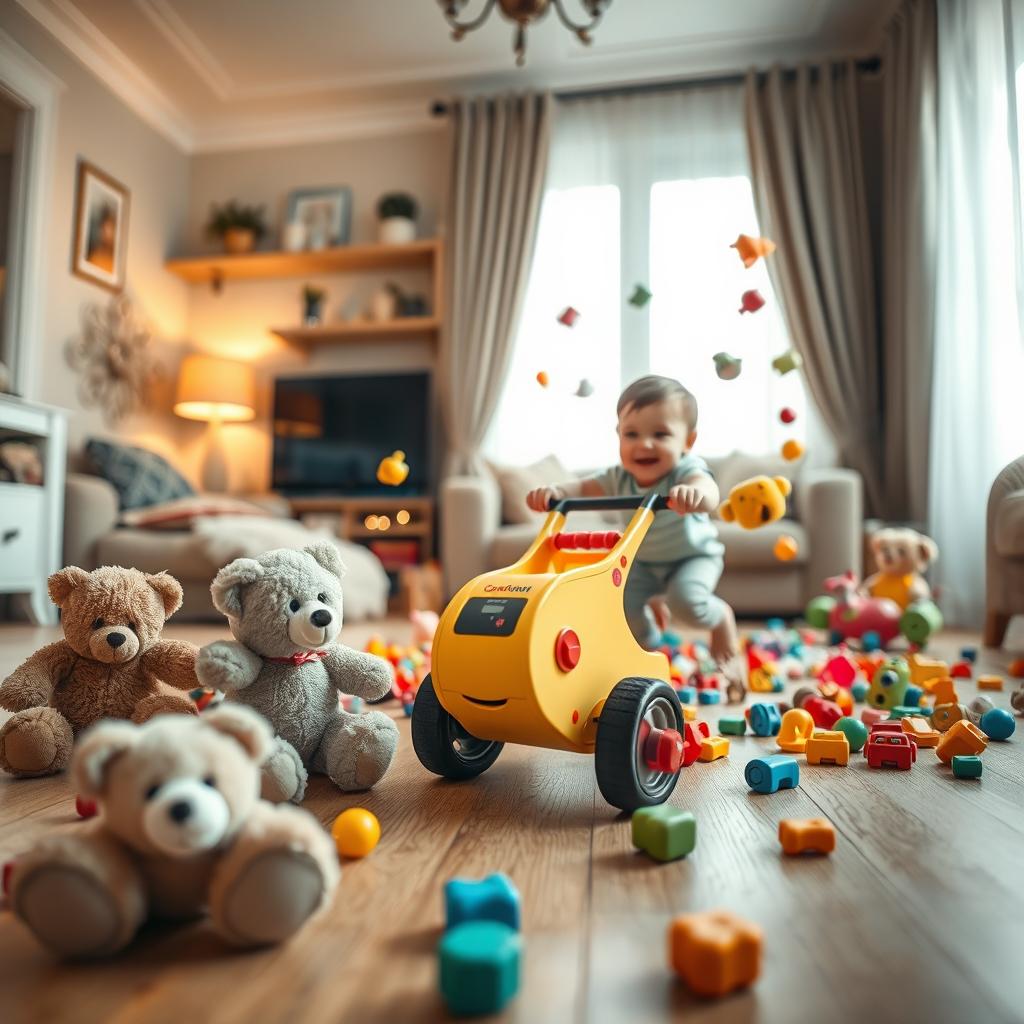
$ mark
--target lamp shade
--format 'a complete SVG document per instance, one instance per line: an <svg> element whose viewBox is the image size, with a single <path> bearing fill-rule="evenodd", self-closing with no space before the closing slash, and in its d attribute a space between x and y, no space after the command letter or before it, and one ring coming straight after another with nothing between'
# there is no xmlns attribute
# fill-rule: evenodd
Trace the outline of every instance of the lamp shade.
<svg viewBox="0 0 1024 1024"><path fill-rule="evenodd" d="M244 364L203 355L189 355L180 367L174 412L181 417L196 420L245 421L255 418L252 368Z"/></svg>

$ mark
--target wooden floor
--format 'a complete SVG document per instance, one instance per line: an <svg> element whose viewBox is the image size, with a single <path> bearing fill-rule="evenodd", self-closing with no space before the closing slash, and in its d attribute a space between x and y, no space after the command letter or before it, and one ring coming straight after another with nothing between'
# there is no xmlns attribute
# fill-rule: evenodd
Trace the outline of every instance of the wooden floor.
<svg viewBox="0 0 1024 1024"><path fill-rule="evenodd" d="M507 871L523 894L525 957L522 990L502 1019L526 1022L686 1020L700 1022L1019 1022L1024 1020L1024 872L1024 729L1006 744L990 744L981 781L958 781L926 750L910 773L869 770L860 754L846 768L801 766L801 787L769 796L752 795L742 780L745 761L775 749L770 739L734 738L729 759L687 768L671 800L698 816L698 848L687 860L661 866L631 849L629 820L606 805L596 789L591 758L557 752L507 747L490 772L473 783L447 784L427 774L415 759L404 718L399 755L387 778L371 794L344 796L319 777L304 804L325 824L353 804L371 808L383 825L382 843L367 860L347 865L332 910L283 948L247 954L228 950L201 924L185 928L151 927L120 957L89 965L57 965L8 914L0 914L0 1019L7 1021L386 1022L445 1020L437 991L435 949L442 924L442 885L449 878ZM763 974L752 990L718 1001L695 1001L666 969L665 930L674 913L725 906L762 926L767 944ZM66 779L21 781L0 780L0 861L53 829L79 829ZM780 818L818 816L831 818L839 832L837 850L828 858L782 858L775 833ZM53 632L0 626L0 677ZM179 627L166 635L206 642L223 632ZM933 650L948 657L968 638L947 636ZM1007 654L984 652L983 667L1005 671ZM361 645L368 627L346 627L347 642ZM961 697L974 697L975 684L961 681ZM406 627L395 621L387 632L398 639ZM1006 692L992 695L999 706L1009 706Z"/></svg>

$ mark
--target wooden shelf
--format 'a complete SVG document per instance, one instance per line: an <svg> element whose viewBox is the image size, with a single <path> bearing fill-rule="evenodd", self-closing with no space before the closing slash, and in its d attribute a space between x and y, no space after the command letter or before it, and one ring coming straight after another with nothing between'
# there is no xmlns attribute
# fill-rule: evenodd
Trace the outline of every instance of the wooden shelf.
<svg viewBox="0 0 1024 1024"><path fill-rule="evenodd" d="M292 345L303 347L376 337L392 338L405 336L436 335L440 328L440 319L432 316L398 318L388 321L376 321L362 320L310 327L272 328L272 333Z"/></svg>
<svg viewBox="0 0 1024 1024"><path fill-rule="evenodd" d="M211 283L215 285L227 280L297 277L328 273L427 268L431 268L440 254L441 242L435 238L398 245L369 244L340 246L316 251L282 252L257 252L241 255L222 254L170 260L165 264L168 270L190 283Z"/></svg>

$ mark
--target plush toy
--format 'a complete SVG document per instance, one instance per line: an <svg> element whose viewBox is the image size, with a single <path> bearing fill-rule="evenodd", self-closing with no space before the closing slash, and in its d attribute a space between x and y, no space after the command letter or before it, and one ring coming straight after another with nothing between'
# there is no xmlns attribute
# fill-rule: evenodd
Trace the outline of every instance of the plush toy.
<svg viewBox="0 0 1024 1024"><path fill-rule="evenodd" d="M867 595L878 598L888 598L905 610L913 602L931 597L931 590L923 574L938 555L937 545L928 537L908 528L884 528L873 533L869 539L869 544L879 571L864 581L863 588Z"/></svg>
<svg viewBox="0 0 1024 1024"><path fill-rule="evenodd" d="M346 791L370 788L384 775L394 756L398 735L394 722L383 713L349 714L339 707L339 693L351 694L371 701L389 693L394 681L390 666L383 660L334 642L342 625L342 576L345 571L335 546L321 542L303 550L277 549L256 558L239 558L218 572L211 589L214 605L227 617L236 642L218 641L200 650L196 672L205 687L225 691L226 699L243 702L266 716L276 732L274 751L264 765L263 796L274 801L303 799L309 770L327 774L338 787Z"/></svg>
<svg viewBox="0 0 1024 1024"><path fill-rule="evenodd" d="M103 722L86 731L76 748L71 766L77 793L98 803L100 818L75 832L51 836L14 861L10 876L10 907L43 944L59 955L75 957L103 956L125 947L148 918L188 919L208 910L217 933L236 945L258 945L284 941L326 905L341 873L331 839L308 812L259 800L260 762L272 747L271 727L256 714L241 706L223 705L198 717L163 715L139 726L124 722Z"/></svg>
<svg viewBox="0 0 1024 1024"><path fill-rule="evenodd" d="M735 521L743 528L749 530L758 528L781 518L785 514L787 496L792 490L789 480L781 476L772 478L761 474L743 481L732 488L728 499L719 506L720 517L727 522Z"/></svg>
<svg viewBox="0 0 1024 1024"><path fill-rule="evenodd" d="M195 713L188 699L159 690L158 679L186 692L198 686L194 667L197 649L193 644L159 638L164 622L182 603L182 588L176 580L167 574L148 575L134 569L103 567L91 572L72 566L56 572L48 581L50 597L60 607L64 638L37 651L0 685L0 706L16 713L0 730L0 768L21 777L49 775L68 767L75 732L102 718L122 718L140 722L160 712Z"/></svg>

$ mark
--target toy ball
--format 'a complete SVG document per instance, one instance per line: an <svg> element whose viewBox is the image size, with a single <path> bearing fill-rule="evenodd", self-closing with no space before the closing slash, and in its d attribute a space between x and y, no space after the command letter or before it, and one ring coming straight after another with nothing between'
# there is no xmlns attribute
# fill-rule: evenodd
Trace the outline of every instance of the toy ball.
<svg viewBox="0 0 1024 1024"><path fill-rule="evenodd" d="M744 529L756 529L782 517L786 508L786 497L793 490L790 481L784 477L771 477L761 475L744 480L732 488L728 498L719 508L720 515L727 522L736 522Z"/></svg>
<svg viewBox="0 0 1024 1024"><path fill-rule="evenodd" d="M782 457L788 461L793 461L800 458L804 453L804 446L799 442L791 439L786 441L782 446L781 451Z"/></svg>
<svg viewBox="0 0 1024 1024"><path fill-rule="evenodd" d="M396 449L389 457L382 458L377 470L377 478L380 483L392 486L397 486L404 482L409 472L409 467L405 462L405 452Z"/></svg>
<svg viewBox="0 0 1024 1024"><path fill-rule="evenodd" d="M777 560L785 562L793 560L797 555L799 551L798 543L791 535L782 535L777 539L773 548L774 555Z"/></svg>
<svg viewBox="0 0 1024 1024"><path fill-rule="evenodd" d="M1014 732L1016 724L1011 713L1001 708L992 708L982 715L979 723L981 730L991 739L999 741L1008 739Z"/></svg>
<svg viewBox="0 0 1024 1024"><path fill-rule="evenodd" d="M98 814L98 806L96 802L82 797L83 796L76 796L75 801L75 806L76 812L81 819L90 819Z"/></svg>
<svg viewBox="0 0 1024 1024"><path fill-rule="evenodd" d="M794 422L796 418L796 413L791 407L785 407L780 410L779 417L780 421L785 424L790 424Z"/></svg>
<svg viewBox="0 0 1024 1024"><path fill-rule="evenodd" d="M539 371L536 375L536 380L541 387L547 388L549 384L549 375L544 371Z"/></svg>
<svg viewBox="0 0 1024 1024"><path fill-rule="evenodd" d="M339 855L349 858L361 858L373 851L379 841L381 833L379 821L370 811L359 807L348 809L340 814L332 824L331 831Z"/></svg>

